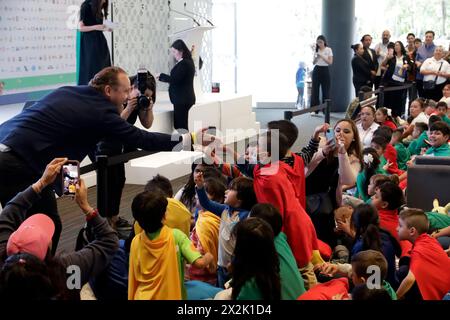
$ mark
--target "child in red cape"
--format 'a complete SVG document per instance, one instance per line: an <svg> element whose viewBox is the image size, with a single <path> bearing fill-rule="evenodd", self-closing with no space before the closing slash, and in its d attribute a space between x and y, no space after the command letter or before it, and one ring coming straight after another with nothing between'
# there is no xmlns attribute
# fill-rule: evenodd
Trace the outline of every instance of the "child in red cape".
<svg viewBox="0 0 450 320"><path fill-rule="evenodd" d="M408 240L413 244L409 273L400 285L397 291L398 298L401 299L416 282L418 286L423 299L426 300L442 300L446 294L450 291L450 259L437 241L427 234L429 223L426 215L421 209L412 209L408 208L400 212L398 233L400 240Z"/></svg>
<svg viewBox="0 0 450 320"><path fill-rule="evenodd" d="M378 209L380 227L389 232L392 236L396 238L400 245L402 250L401 256L408 256L413 245L408 241L400 241L397 230L399 222L398 221L398 210L405 202L403 193L400 187L392 181L385 182L375 189L375 193L371 199L373 205Z"/></svg>

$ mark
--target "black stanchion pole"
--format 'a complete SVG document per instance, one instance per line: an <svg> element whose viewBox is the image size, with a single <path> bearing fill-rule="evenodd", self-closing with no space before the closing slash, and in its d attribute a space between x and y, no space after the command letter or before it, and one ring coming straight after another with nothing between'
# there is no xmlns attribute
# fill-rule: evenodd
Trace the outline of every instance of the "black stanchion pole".
<svg viewBox="0 0 450 320"><path fill-rule="evenodd" d="M383 85L380 85L379 88L379 96L377 102L378 100L378 106L376 107L380 108L378 107L383 107L384 105L384 98L385 98L384 96L385 92L384 94L384 89L385 89Z"/></svg>
<svg viewBox="0 0 450 320"><path fill-rule="evenodd" d="M97 208L101 216L106 217L106 213L108 209L107 195L107 178L108 180L107 173L108 157L104 155L100 155L96 157L97 165Z"/></svg>
<svg viewBox="0 0 450 320"><path fill-rule="evenodd" d="M285 120L289 120L290 121L293 117L293 112L291 111L285 111L284 114L284 118Z"/></svg>
<svg viewBox="0 0 450 320"><path fill-rule="evenodd" d="M330 123L330 119L331 105L331 101L332 100L328 99L324 102L326 103L325 114L325 123Z"/></svg>

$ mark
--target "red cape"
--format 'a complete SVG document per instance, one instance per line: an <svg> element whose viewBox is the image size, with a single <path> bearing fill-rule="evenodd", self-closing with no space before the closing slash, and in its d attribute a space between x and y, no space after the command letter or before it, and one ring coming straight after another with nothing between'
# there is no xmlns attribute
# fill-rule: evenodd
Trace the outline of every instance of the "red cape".
<svg viewBox="0 0 450 320"><path fill-rule="evenodd" d="M398 224L398 210L388 210L378 209L379 219L380 223L380 227L389 232L399 243L401 247L402 251L401 257L408 256L412 248L412 244L408 241L400 241L397 230Z"/></svg>
<svg viewBox="0 0 450 320"><path fill-rule="evenodd" d="M442 300L445 295L450 291L450 259L437 241L437 240L426 234L422 234L415 241L411 254L411 259L410 270L414 275L422 296L424 300Z"/></svg>
<svg viewBox="0 0 450 320"><path fill-rule="evenodd" d="M296 196L303 208L306 208L306 194L305 177L305 173L304 162L302 157L296 154L292 154L294 159L294 163L293 167L283 162L281 164L282 167L293 187Z"/></svg>
<svg viewBox="0 0 450 320"><path fill-rule="evenodd" d="M319 250L316 232L313 223L298 199L297 195L286 170L287 164L279 161L265 166L264 167L256 166L254 172L254 189L259 203L269 203L273 205L280 211L283 221L283 231L286 235L291 248L297 263L300 268L306 266L311 260L313 250Z"/></svg>
<svg viewBox="0 0 450 320"><path fill-rule="evenodd" d="M386 120L382 125L382 126L386 126L391 128L392 130L396 130L397 128L397 127L394 122L390 121L391 120Z"/></svg>
<svg viewBox="0 0 450 320"><path fill-rule="evenodd" d="M389 142L386 147L384 154L385 159L391 163L391 166L389 166L387 172L390 174L395 174L400 175L404 173L404 171L399 169L398 167L397 158L397 152L394 146L392 146Z"/></svg>
<svg viewBox="0 0 450 320"><path fill-rule="evenodd" d="M322 284L318 284L297 298L297 300L333 300L333 297L339 294L343 294L342 299L349 299L348 293L349 287L349 283L347 278L338 278Z"/></svg>

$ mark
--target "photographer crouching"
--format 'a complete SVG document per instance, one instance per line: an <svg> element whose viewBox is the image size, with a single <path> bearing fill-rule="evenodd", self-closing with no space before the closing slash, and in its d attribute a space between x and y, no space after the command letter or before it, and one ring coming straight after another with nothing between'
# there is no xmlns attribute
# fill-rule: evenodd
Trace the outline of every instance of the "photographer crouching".
<svg viewBox="0 0 450 320"><path fill-rule="evenodd" d="M138 118L144 128L149 129L152 125L154 118L153 111L153 107L156 97L156 83L155 79L151 73L144 69L139 69L137 74L130 78L131 88L131 92L120 113L121 118L125 120L133 126ZM122 192L126 181L125 170L125 165L122 163L108 167L107 191L108 195L106 217L113 228L116 229L121 237L127 237L133 226L126 220L119 217ZM125 145L114 139L106 139L98 143L95 155L106 155L109 157L131 152L136 150L136 148Z"/></svg>

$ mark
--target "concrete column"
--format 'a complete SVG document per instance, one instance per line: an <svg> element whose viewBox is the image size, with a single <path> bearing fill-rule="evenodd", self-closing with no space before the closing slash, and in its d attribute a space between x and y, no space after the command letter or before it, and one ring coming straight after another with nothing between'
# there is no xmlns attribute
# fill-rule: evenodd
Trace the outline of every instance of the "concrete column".
<svg viewBox="0 0 450 320"><path fill-rule="evenodd" d="M353 43L355 19L355 0L322 0L322 33L327 39L328 45L332 48L334 56L334 62L330 69L331 75L331 86L330 97L332 101L331 111L335 112L344 112L352 98L352 83L351 79L352 75L351 64L351 60L353 53L350 47Z"/></svg>

